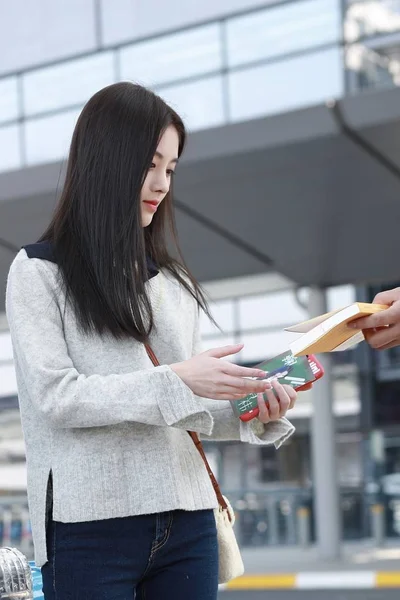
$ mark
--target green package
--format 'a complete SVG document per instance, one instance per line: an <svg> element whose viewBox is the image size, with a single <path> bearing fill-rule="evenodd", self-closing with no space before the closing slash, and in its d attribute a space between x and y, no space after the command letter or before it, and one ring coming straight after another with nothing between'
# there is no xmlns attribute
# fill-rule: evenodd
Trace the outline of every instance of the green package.
<svg viewBox="0 0 400 600"><path fill-rule="evenodd" d="M254 378L257 379L264 379L268 381L277 378L281 384L291 385L294 388L298 388L315 379L315 377L309 363L307 356L294 356L289 350L271 359L263 362L254 367L265 371L266 375L264 378ZM236 416L239 417L258 407L257 398L257 394L253 393L242 399L231 401L231 406Z"/></svg>

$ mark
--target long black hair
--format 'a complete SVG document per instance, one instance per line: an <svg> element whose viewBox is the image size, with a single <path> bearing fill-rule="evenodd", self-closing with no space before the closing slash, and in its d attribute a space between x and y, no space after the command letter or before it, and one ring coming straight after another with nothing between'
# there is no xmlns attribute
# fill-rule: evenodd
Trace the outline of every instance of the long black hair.
<svg viewBox="0 0 400 600"><path fill-rule="evenodd" d="M151 305L145 283L148 278L147 256L160 268L168 270L196 300L200 308L210 315L204 294L182 259L177 239L171 189L159 207L150 225L143 228L141 222L140 192L161 136L168 126L174 126L179 136L179 155L183 152L186 136L185 128L180 116L158 96L144 87L127 82L109 85L98 92L87 102L78 119L72 138L64 186L52 220L39 241L51 242L67 296L72 302L79 326L86 332L109 333L116 338L132 337L145 343L154 325ZM179 260L173 258L168 249L168 233L172 237Z"/></svg>

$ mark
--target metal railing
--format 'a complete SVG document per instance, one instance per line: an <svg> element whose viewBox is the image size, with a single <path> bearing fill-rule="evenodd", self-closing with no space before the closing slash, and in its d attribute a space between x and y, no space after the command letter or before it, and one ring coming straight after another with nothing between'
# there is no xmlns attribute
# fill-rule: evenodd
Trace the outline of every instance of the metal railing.
<svg viewBox="0 0 400 600"><path fill-rule="evenodd" d="M236 532L241 546L257 547L281 545L295 545L306 546L316 542L312 490L293 489L292 491L272 492L248 492L240 494L233 491L227 493L237 514ZM372 538L377 546L381 545L385 538L400 539L400 497L384 496L378 501L376 497L357 489L340 489L340 507L344 541L368 539Z"/></svg>

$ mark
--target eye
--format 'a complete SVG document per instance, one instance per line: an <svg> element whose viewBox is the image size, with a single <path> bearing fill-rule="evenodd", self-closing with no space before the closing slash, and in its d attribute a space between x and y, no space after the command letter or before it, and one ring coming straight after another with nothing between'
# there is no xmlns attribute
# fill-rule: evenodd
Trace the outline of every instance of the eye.
<svg viewBox="0 0 400 600"><path fill-rule="evenodd" d="M156 167L155 163L151 163L150 167L149 168L149 169L154 168Z"/></svg>
<svg viewBox="0 0 400 600"><path fill-rule="evenodd" d="M167 175L171 177L173 177L175 175L175 171L171 169L167 170Z"/></svg>

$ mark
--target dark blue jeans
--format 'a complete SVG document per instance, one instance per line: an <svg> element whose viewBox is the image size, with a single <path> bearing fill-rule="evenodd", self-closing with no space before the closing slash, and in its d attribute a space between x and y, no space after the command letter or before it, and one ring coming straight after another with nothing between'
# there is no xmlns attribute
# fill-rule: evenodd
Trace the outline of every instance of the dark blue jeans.
<svg viewBox="0 0 400 600"><path fill-rule="evenodd" d="M216 600L218 588L218 551L215 520L212 509L192 512L180 511L80 523L63 523L50 521L47 531L48 561L42 568L44 600L139 600Z"/></svg>

